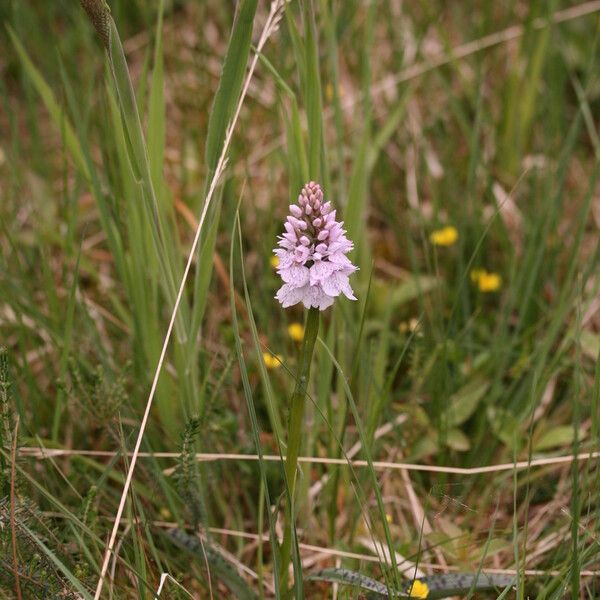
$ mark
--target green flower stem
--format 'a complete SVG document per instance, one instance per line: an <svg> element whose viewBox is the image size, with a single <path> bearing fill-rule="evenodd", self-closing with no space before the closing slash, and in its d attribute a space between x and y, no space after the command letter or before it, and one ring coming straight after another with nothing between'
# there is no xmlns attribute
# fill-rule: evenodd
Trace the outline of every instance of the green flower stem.
<svg viewBox="0 0 600 600"><path fill-rule="evenodd" d="M292 395L288 425L287 448L285 467L286 480L289 487L289 505L286 511L286 521L281 549L281 573L282 589L287 590L289 565L291 560L291 550L292 530L295 520L294 499L296 483L297 466L301 443L305 401L310 374L311 363L319 327L320 312L318 308L309 308L300 355L300 359L295 387Z"/></svg>

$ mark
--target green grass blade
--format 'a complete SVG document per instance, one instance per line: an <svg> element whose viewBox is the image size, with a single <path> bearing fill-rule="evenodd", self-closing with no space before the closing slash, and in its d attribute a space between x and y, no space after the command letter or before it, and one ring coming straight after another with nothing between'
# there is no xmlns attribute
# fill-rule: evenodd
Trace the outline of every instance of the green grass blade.
<svg viewBox="0 0 600 600"><path fill-rule="evenodd" d="M219 85L213 103L209 119L205 151L205 161L207 169L204 191L208 189L221 153L229 124L240 96L251 46L252 29L257 6L257 0L243 0L238 6L221 74ZM198 251L197 267L194 285L193 310L190 338L193 344L196 341L205 312L209 285L211 280L213 256L215 248L220 213L221 191L218 191L207 216L207 224L201 246Z"/></svg>
<svg viewBox="0 0 600 600"><path fill-rule="evenodd" d="M64 141L78 169L86 180L90 180L90 175L84 155L81 146L72 126L69 121L62 108L57 102L51 89L40 72L33 63L12 28L8 24L7 28L9 35L24 68L26 72L45 105L54 123L58 130L64 132Z"/></svg>
<svg viewBox="0 0 600 600"><path fill-rule="evenodd" d="M164 72L162 42L162 35L164 0L160 0L159 13L156 28L156 35L154 53L154 67L152 73L150 85L147 135L151 177L159 199L164 201L163 178L162 172L164 160L165 133L166 129L165 118L164 83Z"/></svg>
<svg viewBox="0 0 600 600"><path fill-rule="evenodd" d="M254 18L257 6L257 0L243 0L239 5L230 38L217 91L212 105L206 140L205 159L208 170L207 178L209 181L215 169L222 150L227 128L230 122L241 91L251 45L251 40Z"/></svg>
<svg viewBox="0 0 600 600"><path fill-rule="evenodd" d="M304 90L308 127L308 169L309 179L316 181L322 181L322 172L321 167L324 156L322 117L323 113L322 102L322 89L319 62L319 54L318 41L313 0L307 0L304 4L304 43L306 67L306 78Z"/></svg>
<svg viewBox="0 0 600 600"><path fill-rule="evenodd" d="M281 559L278 545L274 519L270 509L271 503L266 470L260 439L260 431L251 387L248 376L243 350L235 303L235 294L233 270L236 233L236 227L240 228L237 217L231 235L230 260L230 303L232 318L232 325L235 341L236 354L238 358L244 393L252 426L252 434L259 460L259 468L265 492L266 504L270 535L270 539L273 555L273 572L275 588L277 598L281 598L280 567ZM240 253L242 252L240 245Z"/></svg>

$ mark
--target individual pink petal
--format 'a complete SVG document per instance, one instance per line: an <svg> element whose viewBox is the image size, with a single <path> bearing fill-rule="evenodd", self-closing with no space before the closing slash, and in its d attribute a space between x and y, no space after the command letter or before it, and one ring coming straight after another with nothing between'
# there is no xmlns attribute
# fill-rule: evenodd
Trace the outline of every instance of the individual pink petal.
<svg viewBox="0 0 600 600"><path fill-rule="evenodd" d="M331 276L321 283L322 288L324 292L328 295L332 297L337 297L341 292L340 286L338 281L336 277L332 274Z"/></svg>
<svg viewBox="0 0 600 600"><path fill-rule="evenodd" d="M336 272L332 273L332 275L321 283L321 286L326 294L333 297L337 297L342 293L348 298L356 301L349 283L348 276L339 271Z"/></svg>
<svg viewBox="0 0 600 600"><path fill-rule="evenodd" d="M277 249L273 252L279 259L279 268L286 268L292 265L294 261L294 256L292 252L286 249Z"/></svg>
<svg viewBox="0 0 600 600"><path fill-rule="evenodd" d="M302 302L306 308L315 307L324 310L333 304L333 299L325 294L319 285L306 287L305 292Z"/></svg>
<svg viewBox="0 0 600 600"><path fill-rule="evenodd" d="M311 286L315 285L330 277L337 267L332 263L324 261L317 261L311 266L309 270L309 274L310 282Z"/></svg>
<svg viewBox="0 0 600 600"><path fill-rule="evenodd" d="M310 250L307 246L299 245L294 250L294 259L296 262L304 264L308 258L310 254Z"/></svg>
<svg viewBox="0 0 600 600"><path fill-rule="evenodd" d="M338 278L343 278L341 285L341 291L348 299L356 301L358 299L354 295L348 279L348 275L338 272L337 274Z"/></svg>
<svg viewBox="0 0 600 600"><path fill-rule="evenodd" d="M288 250L292 250L296 248L296 244L286 239L282 238L278 241L278 246L282 249Z"/></svg>
<svg viewBox="0 0 600 600"><path fill-rule="evenodd" d="M319 286L314 287L315 290L312 296L312 306L319 308L319 310L324 310L330 307L335 299L325 294Z"/></svg>
<svg viewBox="0 0 600 600"><path fill-rule="evenodd" d="M330 241L336 241L341 238L343 237L343 232L341 228L337 222L334 222L332 226L329 230L329 237Z"/></svg>
<svg viewBox="0 0 600 600"><path fill-rule="evenodd" d="M289 307L301 302L305 294L302 288L296 288L288 284L284 284L277 292L275 298L281 303L283 308Z"/></svg>
<svg viewBox="0 0 600 600"><path fill-rule="evenodd" d="M328 261L337 265L341 267L355 267L345 254L340 251L336 251L332 252L329 249L328 257Z"/></svg>
<svg viewBox="0 0 600 600"><path fill-rule="evenodd" d="M339 272L347 276L351 275L355 272L359 270L359 268L351 264L350 266L344 267L339 268Z"/></svg>
<svg viewBox="0 0 600 600"><path fill-rule="evenodd" d="M278 272L284 282L291 285L296 288L299 288L305 285L309 282L309 270L307 267L297 264L293 264L286 268L279 268Z"/></svg>
<svg viewBox="0 0 600 600"><path fill-rule="evenodd" d="M352 242L344 238L336 240L330 243L328 248L330 255L338 254L340 252L345 254L351 250L352 250L353 246Z"/></svg>
<svg viewBox="0 0 600 600"><path fill-rule="evenodd" d="M290 214L287 218L287 223L295 230L296 230L300 229L303 222L299 219L291 215ZM286 230L288 229L286 226Z"/></svg>

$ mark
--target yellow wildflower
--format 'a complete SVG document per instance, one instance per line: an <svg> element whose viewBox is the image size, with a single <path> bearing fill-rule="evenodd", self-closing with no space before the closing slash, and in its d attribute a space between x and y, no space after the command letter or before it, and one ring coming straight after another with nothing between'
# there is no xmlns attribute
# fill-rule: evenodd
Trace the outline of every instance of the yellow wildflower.
<svg viewBox="0 0 600 600"><path fill-rule="evenodd" d="M416 579L412 584L408 591L410 599L411 598L426 599L429 594L429 589L426 583L422 582Z"/></svg>
<svg viewBox="0 0 600 600"><path fill-rule="evenodd" d="M476 269L470 272L470 277L473 283L475 283L480 291L484 293L494 292L499 290L502 284L502 277L497 273L489 272L484 269Z"/></svg>
<svg viewBox="0 0 600 600"><path fill-rule="evenodd" d="M296 322L289 325L287 329L288 333L290 337L293 341L298 342L302 341L304 336L304 328L302 324Z"/></svg>
<svg viewBox="0 0 600 600"><path fill-rule="evenodd" d="M478 284L480 291L485 292L493 292L499 290L502 284L502 280L500 275L496 273L486 273L480 277Z"/></svg>
<svg viewBox="0 0 600 600"><path fill-rule="evenodd" d="M281 366L282 356L280 355L273 355L268 352L263 352L263 360L267 368L272 370L277 369Z"/></svg>
<svg viewBox="0 0 600 600"><path fill-rule="evenodd" d="M473 269L470 273L470 278L473 283L478 284L480 277L486 273L487 272L483 269Z"/></svg>
<svg viewBox="0 0 600 600"><path fill-rule="evenodd" d="M386 513L385 516L387 523L390 524L392 523L393 519L392 515L388 513Z"/></svg>
<svg viewBox="0 0 600 600"><path fill-rule="evenodd" d="M334 88L331 82L328 82L325 87L325 95L327 102L331 102L333 100L334 94Z"/></svg>
<svg viewBox="0 0 600 600"><path fill-rule="evenodd" d="M279 265L279 257L274 255L270 257L270 263L273 268L277 268Z"/></svg>
<svg viewBox="0 0 600 600"><path fill-rule="evenodd" d="M458 237L458 232L456 228L452 226L447 226L440 229L433 231L430 235L430 240L434 245L439 246L451 246L457 241Z"/></svg>

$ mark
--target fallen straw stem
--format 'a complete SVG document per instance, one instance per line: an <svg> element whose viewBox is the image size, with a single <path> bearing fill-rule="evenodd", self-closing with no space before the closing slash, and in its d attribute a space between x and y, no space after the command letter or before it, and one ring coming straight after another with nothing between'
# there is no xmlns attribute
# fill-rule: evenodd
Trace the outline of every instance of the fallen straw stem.
<svg viewBox="0 0 600 600"><path fill-rule="evenodd" d="M576 461L600 460L600 452L596 451L569 455L549 457L468 468L386 461L372 461L373 469L385 471L390 470L432 472L470 476L495 472L533 469L531 468L560 466ZM56 457L84 456L114 458L118 453L130 457L134 452L120 453L112 451L76 449L58 449L38 447L19 447L17 456L41 460ZM344 458L337 458L306 456L298 456L298 463L332 465L349 466L357 468L365 468L369 466L368 461L364 460L348 460ZM217 461L257 461L261 458L256 454L224 453L195 453L196 461L210 462ZM182 455L178 452L138 452L138 458L166 458L176 459ZM263 455L262 460L269 462L279 462L287 460L287 455Z"/></svg>

